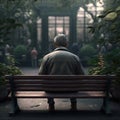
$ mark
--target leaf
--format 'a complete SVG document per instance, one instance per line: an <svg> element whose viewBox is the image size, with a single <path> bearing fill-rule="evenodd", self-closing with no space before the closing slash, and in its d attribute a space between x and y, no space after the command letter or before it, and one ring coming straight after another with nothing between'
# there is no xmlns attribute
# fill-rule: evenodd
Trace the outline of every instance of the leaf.
<svg viewBox="0 0 120 120"><path fill-rule="evenodd" d="M116 8L116 11L120 11L120 6Z"/></svg>
<svg viewBox="0 0 120 120"><path fill-rule="evenodd" d="M111 20L109 21L116 19L117 17L117 13L115 12L110 12L112 13L108 13L104 18L104 20L109 20L107 21Z"/></svg>

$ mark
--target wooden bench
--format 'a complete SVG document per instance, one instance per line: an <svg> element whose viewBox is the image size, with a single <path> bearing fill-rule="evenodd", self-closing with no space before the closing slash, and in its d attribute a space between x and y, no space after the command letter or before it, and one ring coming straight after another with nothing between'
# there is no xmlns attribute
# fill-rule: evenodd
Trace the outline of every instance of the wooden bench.
<svg viewBox="0 0 120 120"><path fill-rule="evenodd" d="M102 110L107 114L111 113L110 112L109 103L110 94L109 96L110 90L111 81L114 77L115 76L101 75L96 75L98 76L92 75L50 75L45 75L31 76L19 75L21 76L15 75L17 76L6 76L6 78L9 82L9 85L11 90L12 110L11 114L15 114L18 110L19 112L19 107L17 102L17 98L102 98L103 100L103 105L101 106L101 110ZM51 92L52 91L59 92L57 93L46 93L45 91ZM74 91L78 91L80 92L73 93L71 92Z"/></svg>

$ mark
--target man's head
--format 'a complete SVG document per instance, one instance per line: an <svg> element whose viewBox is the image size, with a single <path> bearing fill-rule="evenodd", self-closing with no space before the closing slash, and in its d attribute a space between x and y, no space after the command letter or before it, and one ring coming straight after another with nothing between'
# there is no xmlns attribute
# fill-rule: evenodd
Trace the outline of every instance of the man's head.
<svg viewBox="0 0 120 120"><path fill-rule="evenodd" d="M66 47L68 43L66 36L63 34L58 34L54 39L54 43L56 47Z"/></svg>

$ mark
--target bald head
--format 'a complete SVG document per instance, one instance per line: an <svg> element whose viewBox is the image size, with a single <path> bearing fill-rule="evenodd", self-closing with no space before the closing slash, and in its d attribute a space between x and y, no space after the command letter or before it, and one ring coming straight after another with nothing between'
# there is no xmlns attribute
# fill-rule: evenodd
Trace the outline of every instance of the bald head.
<svg viewBox="0 0 120 120"><path fill-rule="evenodd" d="M60 47L66 47L68 42L66 36L63 34L59 34L54 38L54 42L55 46Z"/></svg>

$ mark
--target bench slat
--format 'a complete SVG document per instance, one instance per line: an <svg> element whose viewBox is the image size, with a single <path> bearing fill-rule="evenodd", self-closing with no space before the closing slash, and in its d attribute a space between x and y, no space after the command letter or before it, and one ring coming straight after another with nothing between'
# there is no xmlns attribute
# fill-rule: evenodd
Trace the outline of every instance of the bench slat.
<svg viewBox="0 0 120 120"><path fill-rule="evenodd" d="M16 88L16 91L32 91L30 90L35 91L96 91L94 90L99 91L105 91L105 89L101 88L61 88L63 87L59 88L50 88L46 87L48 88L42 87L44 88L34 87L27 88L25 87L19 87L21 88Z"/></svg>
<svg viewBox="0 0 120 120"><path fill-rule="evenodd" d="M86 80L93 79L99 79L97 80L103 79L107 79L106 75L68 75L70 76L66 75L42 75L38 76L40 75L35 76L31 76L21 75L17 75L13 76L14 78L15 79L29 79L27 80L32 79L42 79L46 80L44 79L48 80L52 80L50 79L57 80L55 79L62 80L68 80L68 79L70 80L77 79L75 80L79 79L77 80L82 79L88 79ZM110 74L109 79L114 79L117 77L113 75L111 75ZM6 76L6 77L8 80L10 76Z"/></svg>
<svg viewBox="0 0 120 120"><path fill-rule="evenodd" d="M82 80L84 79L80 80L82 79L76 80L77 79L73 80L32 80L28 79L30 80L26 80L22 79L24 80L20 79L22 80L15 79L15 83L17 84L21 83L22 84L28 84L26 83L33 84L35 83L40 84L38 83L47 84L51 84L55 83L62 84L75 84L73 83L80 84L85 84L83 83L87 84L85 83L91 84L95 83L104 84L106 83L106 80L102 79L104 80L91 80L93 79L89 80Z"/></svg>
<svg viewBox="0 0 120 120"><path fill-rule="evenodd" d="M102 92L98 92L94 91L87 92L83 91L85 92L73 93L58 93L60 94L56 93L52 93L40 92L34 92L32 91L28 92L22 91L24 92L17 92L16 94L17 98L52 98L50 97L55 98L102 98L100 97L104 98L105 96L106 95Z"/></svg>
<svg viewBox="0 0 120 120"><path fill-rule="evenodd" d="M68 88L72 87L70 88L75 87L79 87L77 88L84 87L89 87L87 88L92 87L104 87L105 89L106 85L104 84L17 84L16 87L41 87L39 88L44 87L52 87L50 88L55 87L53 88L62 87L70 87Z"/></svg>

